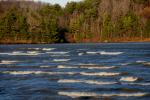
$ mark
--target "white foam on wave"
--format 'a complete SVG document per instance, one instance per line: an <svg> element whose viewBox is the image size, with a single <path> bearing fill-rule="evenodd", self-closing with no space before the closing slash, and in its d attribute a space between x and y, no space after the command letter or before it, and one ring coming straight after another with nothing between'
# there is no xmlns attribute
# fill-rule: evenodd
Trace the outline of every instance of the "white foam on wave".
<svg viewBox="0 0 150 100"><path fill-rule="evenodd" d="M120 81L133 82L138 80L138 78L136 77L122 77L121 76Z"/></svg>
<svg viewBox="0 0 150 100"><path fill-rule="evenodd" d="M103 51L99 53L102 55L119 55L124 53L122 52L107 52Z"/></svg>
<svg viewBox="0 0 150 100"><path fill-rule="evenodd" d="M114 66L108 66L110 67L104 66L106 67L99 66L93 67L95 66L81 66L81 68L94 69L113 69L118 67Z"/></svg>
<svg viewBox="0 0 150 100"><path fill-rule="evenodd" d="M59 96L60 95L68 96L74 98L83 97L87 96L86 97L90 96L88 97L111 97L115 96L122 97L140 97L145 96L149 93L144 93L140 92L136 93L106 93L102 94L90 92L58 92Z"/></svg>
<svg viewBox="0 0 150 100"><path fill-rule="evenodd" d="M53 59L54 62L66 62L72 60L70 59Z"/></svg>
<svg viewBox="0 0 150 100"><path fill-rule="evenodd" d="M142 64L146 65L150 66L150 62L146 62Z"/></svg>
<svg viewBox="0 0 150 100"><path fill-rule="evenodd" d="M0 64L11 64L19 62L20 61L14 61L6 60L2 60L1 62L0 60Z"/></svg>
<svg viewBox="0 0 150 100"><path fill-rule="evenodd" d="M25 53L18 51L14 51L16 52L13 52L7 55L22 55L23 57L23 55L27 56L25 55L29 56L31 56L29 55L33 56L41 54L37 52L39 51L27 51L27 53Z"/></svg>
<svg viewBox="0 0 150 100"><path fill-rule="evenodd" d="M93 52L89 51L85 53L90 54L95 54L108 55L119 55L124 53L122 52L111 52L99 51Z"/></svg>
<svg viewBox="0 0 150 100"><path fill-rule="evenodd" d="M57 49L55 48L44 48L41 50L46 51L51 51Z"/></svg>
<svg viewBox="0 0 150 100"><path fill-rule="evenodd" d="M61 51L57 52L56 51L54 52L45 52L49 54L59 55L63 55L68 53L70 52L65 52Z"/></svg>
<svg viewBox="0 0 150 100"><path fill-rule="evenodd" d="M125 66L131 64L129 63L122 63L121 66Z"/></svg>
<svg viewBox="0 0 150 100"><path fill-rule="evenodd" d="M85 53L78 53L78 56L81 56Z"/></svg>
<svg viewBox="0 0 150 100"><path fill-rule="evenodd" d="M46 66L39 66L42 68L48 68L52 66L48 66L44 65Z"/></svg>
<svg viewBox="0 0 150 100"><path fill-rule="evenodd" d="M30 50L40 50L40 48L27 48Z"/></svg>
<svg viewBox="0 0 150 100"><path fill-rule="evenodd" d="M69 79L61 79L57 82L60 83L83 83L97 85L105 85L116 84L118 82L101 82L103 81L99 82L101 81L89 80L75 80L71 79L73 80Z"/></svg>
<svg viewBox="0 0 150 100"><path fill-rule="evenodd" d="M67 69L78 68L78 67L73 66L75 67L71 66L70 66L58 65L57 68L63 69Z"/></svg>
<svg viewBox="0 0 150 100"><path fill-rule="evenodd" d="M99 51L97 52L88 51L85 53L90 54L99 54L100 52Z"/></svg>
<svg viewBox="0 0 150 100"><path fill-rule="evenodd" d="M84 72L80 72L81 75L92 76L115 76L120 75L120 73L116 73L108 72L101 72L97 73L99 72L95 73L90 73Z"/></svg>
<svg viewBox="0 0 150 100"><path fill-rule="evenodd" d="M37 71L3 71L2 73L6 74L17 75L22 75L35 74L42 74L55 75L63 75L67 74L68 75L73 75L77 73L75 72L51 72Z"/></svg>
<svg viewBox="0 0 150 100"><path fill-rule="evenodd" d="M137 63L145 63L146 61L139 60L137 61L135 62Z"/></svg>

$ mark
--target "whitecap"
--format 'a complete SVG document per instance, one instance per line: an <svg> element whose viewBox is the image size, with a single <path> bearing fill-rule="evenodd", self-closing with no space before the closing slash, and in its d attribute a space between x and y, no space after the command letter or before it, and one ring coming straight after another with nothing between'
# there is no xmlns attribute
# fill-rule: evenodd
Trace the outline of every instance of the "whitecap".
<svg viewBox="0 0 150 100"><path fill-rule="evenodd" d="M150 62L146 62L142 64L146 65L150 66Z"/></svg>
<svg viewBox="0 0 150 100"><path fill-rule="evenodd" d="M78 53L79 56L81 56L85 53Z"/></svg>
<svg viewBox="0 0 150 100"><path fill-rule="evenodd" d="M9 55L11 53L0 53L0 55Z"/></svg>
<svg viewBox="0 0 150 100"><path fill-rule="evenodd" d="M133 82L138 80L138 78L136 77L122 77L121 76L120 81Z"/></svg>
<svg viewBox="0 0 150 100"><path fill-rule="evenodd" d="M103 51L99 53L102 55L119 55L124 53L122 52L107 52Z"/></svg>
<svg viewBox="0 0 150 100"><path fill-rule="evenodd" d="M54 52L45 52L49 54L59 55L63 55L68 53L70 52L65 52L61 51L57 52L56 51Z"/></svg>
<svg viewBox="0 0 150 100"><path fill-rule="evenodd" d="M70 59L53 59L54 62L66 62L72 60Z"/></svg>
<svg viewBox="0 0 150 100"><path fill-rule="evenodd" d="M109 72L105 72L93 73L81 72L80 73L81 75L92 76L116 76L121 74L119 73L115 73Z"/></svg>
<svg viewBox="0 0 150 100"><path fill-rule="evenodd" d="M143 63L147 61L137 60L139 61L135 61L138 63Z"/></svg>
<svg viewBox="0 0 150 100"><path fill-rule="evenodd" d="M0 64L12 64L20 61L14 61L6 60L2 60L1 62L0 60Z"/></svg>
<svg viewBox="0 0 150 100"><path fill-rule="evenodd" d="M96 52L88 51L85 53L90 54L99 54L101 52Z"/></svg>
<svg viewBox="0 0 150 100"><path fill-rule="evenodd" d="M140 92L136 93L106 93L102 94L90 92L58 92L59 96L60 95L68 96L73 98L84 97L89 97L87 96L92 97L111 97L115 96L122 97L140 97L148 95L148 93L144 93Z"/></svg>
<svg viewBox="0 0 150 100"><path fill-rule="evenodd" d="M81 68L94 69L113 69L118 67L114 66L112 66L106 67L108 66L103 67L99 66L93 67L95 66L81 66Z"/></svg>
<svg viewBox="0 0 150 100"><path fill-rule="evenodd" d="M131 64L129 63L122 63L121 66L125 66Z"/></svg>
<svg viewBox="0 0 150 100"><path fill-rule="evenodd" d="M30 50L40 50L40 48L27 48Z"/></svg>
<svg viewBox="0 0 150 100"><path fill-rule="evenodd" d="M38 71L2 71L1 73L15 75L22 75L35 74L42 74L55 75L73 75L78 73L74 72L52 72Z"/></svg>
<svg viewBox="0 0 150 100"><path fill-rule="evenodd" d="M45 51L49 51L57 49L55 48L44 48L41 50Z"/></svg>
<svg viewBox="0 0 150 100"><path fill-rule="evenodd" d="M19 51L15 52L17 51L13 52L7 55L22 55L23 56L28 55L26 56L30 55L28 56L32 55L30 56L34 55L32 56L37 55L41 54L36 51L27 51L27 53L23 53Z"/></svg>
<svg viewBox="0 0 150 100"><path fill-rule="evenodd" d="M71 66L70 66L58 65L57 68L63 69L67 69L78 68L78 67L73 66L75 67Z"/></svg>
<svg viewBox="0 0 150 100"><path fill-rule="evenodd" d="M48 68L52 66L50 66L39 66L42 68Z"/></svg>
<svg viewBox="0 0 150 100"><path fill-rule="evenodd" d="M62 79L58 80L58 83L83 83L97 85L105 85L116 84L118 82L105 82L92 80L75 80L71 79L73 80L69 79Z"/></svg>

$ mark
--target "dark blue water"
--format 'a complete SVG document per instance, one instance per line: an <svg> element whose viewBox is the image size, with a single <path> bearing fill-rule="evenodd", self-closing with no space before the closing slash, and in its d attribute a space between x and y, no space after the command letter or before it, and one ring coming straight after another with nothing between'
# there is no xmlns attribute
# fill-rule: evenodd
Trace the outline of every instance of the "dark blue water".
<svg viewBox="0 0 150 100"><path fill-rule="evenodd" d="M0 45L0 100L149 100L150 98L150 43L112 43L108 44L67 44L29 45Z"/></svg>

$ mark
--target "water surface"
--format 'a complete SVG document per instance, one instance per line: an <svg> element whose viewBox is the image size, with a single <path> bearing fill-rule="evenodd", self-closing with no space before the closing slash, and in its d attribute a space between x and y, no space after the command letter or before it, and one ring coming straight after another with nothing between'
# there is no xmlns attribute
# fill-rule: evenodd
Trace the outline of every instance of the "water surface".
<svg viewBox="0 0 150 100"><path fill-rule="evenodd" d="M73 100L100 100L149 100L150 98L150 43L111 43L107 44L103 43L102 44L56 44L26 45L0 45L0 100Z"/></svg>

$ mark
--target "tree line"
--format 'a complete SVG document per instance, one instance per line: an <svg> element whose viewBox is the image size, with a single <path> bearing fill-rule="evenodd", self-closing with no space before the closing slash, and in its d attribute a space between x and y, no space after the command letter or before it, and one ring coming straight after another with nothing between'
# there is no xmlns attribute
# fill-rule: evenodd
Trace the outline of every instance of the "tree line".
<svg viewBox="0 0 150 100"><path fill-rule="evenodd" d="M69 2L64 8L57 4L53 5L39 2L27 1L23 1L10 0L6 1L0 1L0 43L53 43L76 42L113 42L136 41L150 41L150 0L84 0L80 2Z"/></svg>

